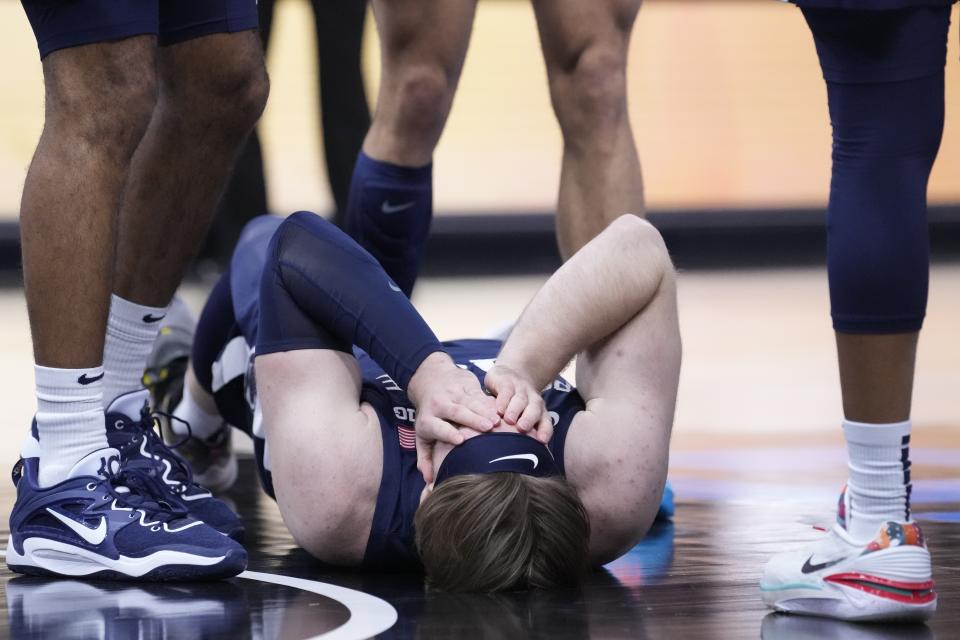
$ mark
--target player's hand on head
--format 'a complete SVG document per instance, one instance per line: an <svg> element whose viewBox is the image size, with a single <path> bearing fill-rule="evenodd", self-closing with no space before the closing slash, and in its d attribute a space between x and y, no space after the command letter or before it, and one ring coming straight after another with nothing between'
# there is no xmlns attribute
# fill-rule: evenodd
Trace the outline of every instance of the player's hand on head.
<svg viewBox="0 0 960 640"><path fill-rule="evenodd" d="M543 443L548 443L553 434L553 426L540 391L527 377L510 367L496 363L486 374L484 384L487 390L494 395L497 413L507 424L514 425L522 432L530 434Z"/></svg>
<svg viewBox="0 0 960 640"><path fill-rule="evenodd" d="M464 438L459 427L466 427L478 432L489 432L499 421L494 399L484 393L476 377L467 371L458 368L446 354L438 351L425 359L409 382L407 393L417 410L416 431L418 458L418 466L422 473L427 466L432 476L432 456L433 446L437 441L459 446Z"/></svg>

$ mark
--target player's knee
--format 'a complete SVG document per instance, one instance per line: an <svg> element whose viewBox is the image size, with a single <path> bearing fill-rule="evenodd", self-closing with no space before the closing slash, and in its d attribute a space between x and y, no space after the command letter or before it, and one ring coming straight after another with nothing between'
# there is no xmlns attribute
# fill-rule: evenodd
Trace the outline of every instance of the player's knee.
<svg viewBox="0 0 960 640"><path fill-rule="evenodd" d="M915 219L904 218L896 222L897 211L876 212L882 214L874 223L858 224L853 220L836 220L836 212L831 212L832 221L828 233L828 269L833 326L838 331L852 333L895 333L919 331L922 325L927 303L929 272L929 246L925 221L921 207L911 207Z"/></svg>
<svg viewBox="0 0 960 640"><path fill-rule="evenodd" d="M239 133L245 135L259 119L266 105L270 88L269 78L262 57L258 55L250 55L231 60L228 64L212 65L204 69L195 71L192 78L182 86L165 87L165 101L183 120L216 124L222 131Z"/></svg>
<svg viewBox="0 0 960 640"><path fill-rule="evenodd" d="M269 96L270 86L269 77L262 59L253 60L248 64L234 70L231 76L226 78L215 87L217 96L227 104L234 105L238 122L245 128L250 128L258 121L264 110Z"/></svg>
<svg viewBox="0 0 960 640"><path fill-rule="evenodd" d="M416 136L428 137L436 134L442 129L455 87L454 81L442 67L433 65L417 65L402 72L397 84L396 104L398 105L398 124Z"/></svg>
<svg viewBox="0 0 960 640"><path fill-rule="evenodd" d="M552 74L551 89L554 106L558 119L566 137L588 136L601 137L608 133L613 134L626 116L625 52L613 47L595 45L586 48L568 65L562 66Z"/></svg>
<svg viewBox="0 0 960 640"><path fill-rule="evenodd" d="M55 127L65 135L76 139L78 143L99 151L123 163L129 160L147 129L157 101L157 85L155 76L151 73L136 73L132 71L104 74L94 82L67 82L47 88L47 126Z"/></svg>

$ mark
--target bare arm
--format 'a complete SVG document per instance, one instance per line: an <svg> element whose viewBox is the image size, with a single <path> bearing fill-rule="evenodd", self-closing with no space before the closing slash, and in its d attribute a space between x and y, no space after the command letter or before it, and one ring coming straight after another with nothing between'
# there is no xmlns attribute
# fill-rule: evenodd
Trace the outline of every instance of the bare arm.
<svg viewBox="0 0 960 640"><path fill-rule="evenodd" d="M356 360L350 355L338 351L313 349L267 354L256 358L257 393L262 409L277 501L285 523L299 545L324 562L345 565L359 564L362 560L371 527L382 468L382 445L377 418L369 404L361 406L359 399L361 380Z"/></svg>
<svg viewBox="0 0 960 640"><path fill-rule="evenodd" d="M566 476L577 490L591 518L591 558L598 563L609 561L630 548L643 536L655 516L665 480L681 356L674 272L660 235L648 222L626 215L613 223L558 270L529 304L498 358L497 365L521 372L538 389L544 387L577 352L577 383L588 407L575 418L565 443Z"/></svg>
<svg viewBox="0 0 960 640"><path fill-rule="evenodd" d="M525 373L538 388L542 388L557 375L576 354L612 335L648 305L659 291L664 278L672 278L672 268L658 231L641 219L628 214L620 218L578 252L551 277L527 306L498 356L497 363Z"/></svg>

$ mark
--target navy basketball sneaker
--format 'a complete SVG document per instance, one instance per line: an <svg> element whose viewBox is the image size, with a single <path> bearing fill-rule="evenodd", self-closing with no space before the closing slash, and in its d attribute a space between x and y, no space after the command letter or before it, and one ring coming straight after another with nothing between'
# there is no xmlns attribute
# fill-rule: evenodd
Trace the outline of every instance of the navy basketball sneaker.
<svg viewBox="0 0 960 640"><path fill-rule="evenodd" d="M44 488L38 485L39 457L22 458L13 469L17 498L10 517L10 533L5 560L12 571L25 574L136 580L170 580L215 579L235 576L245 568L248 556L242 546L202 522L190 517L184 508L166 504L156 496L157 479L135 468L123 468L117 450L108 448L91 453L76 464L63 482Z"/></svg>
<svg viewBox="0 0 960 640"><path fill-rule="evenodd" d="M236 540L242 540L244 529L239 517L222 501L214 497L211 492L195 482L190 466L167 445L155 428L155 419L148 406L149 392L145 389L118 397L107 410L106 417L108 443L120 452L123 468L133 467L158 478L166 501L171 504L183 508L191 516L206 523L221 533Z"/></svg>

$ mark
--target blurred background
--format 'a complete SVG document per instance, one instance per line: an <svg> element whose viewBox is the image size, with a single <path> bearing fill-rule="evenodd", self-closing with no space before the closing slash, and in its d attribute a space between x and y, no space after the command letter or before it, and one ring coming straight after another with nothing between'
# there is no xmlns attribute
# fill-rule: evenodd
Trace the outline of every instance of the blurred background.
<svg viewBox="0 0 960 640"><path fill-rule="evenodd" d="M628 70L631 117L641 155L650 211L659 212L706 210L721 217L728 210L811 208L824 205L828 186L830 141L825 92L811 38L797 8L769 0L646 0L634 31ZM435 158L435 202L438 215L549 213L555 204L562 139L551 109L531 4L520 0L482 0L458 94ZM330 212L333 201L326 181L318 113L313 20L307 0L278 0L268 61L272 84L271 99L261 124L270 206L279 213L303 209ZM0 2L0 40L6 61L0 91L0 214L6 220L16 219L22 181L42 126L42 77L33 37L19 2ZM931 204L960 203L960 145L950 143L960 136L960 72L956 53L957 33L954 24L947 78L947 129L930 185ZM372 15L366 22L363 65L368 97L375 99L379 73L379 51Z"/></svg>

